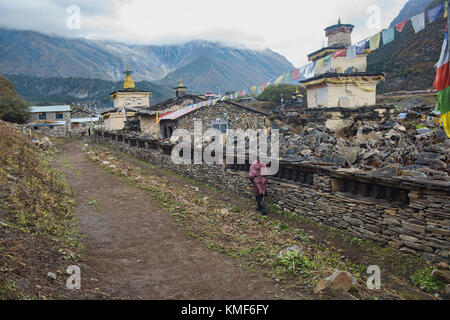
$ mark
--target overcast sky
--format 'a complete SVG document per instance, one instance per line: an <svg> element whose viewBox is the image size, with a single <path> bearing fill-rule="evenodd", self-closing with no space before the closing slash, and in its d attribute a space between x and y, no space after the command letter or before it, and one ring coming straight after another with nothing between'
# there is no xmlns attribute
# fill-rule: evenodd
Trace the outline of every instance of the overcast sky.
<svg viewBox="0 0 450 320"><path fill-rule="evenodd" d="M226 0L79 0L0 0L0 26L26 30L33 30L70 37L116 40L121 42L141 44L172 44L197 39L218 41L229 44L261 49L269 48L282 54L296 66L302 66L306 61L306 55L322 47L326 40L323 29L328 26L336 23L339 17L346 23L354 24L353 43L376 33L379 29L366 26L376 17L371 10L375 4L380 10L380 28L386 28L408 0ZM68 7L72 5L79 6L81 14L81 29L68 29L67 24L74 26L73 15L67 13Z"/></svg>

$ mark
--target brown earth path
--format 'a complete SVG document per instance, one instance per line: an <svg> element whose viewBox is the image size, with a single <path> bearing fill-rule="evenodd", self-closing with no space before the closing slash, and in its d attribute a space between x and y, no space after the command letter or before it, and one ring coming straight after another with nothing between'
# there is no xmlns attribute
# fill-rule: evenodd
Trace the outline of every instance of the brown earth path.
<svg viewBox="0 0 450 320"><path fill-rule="evenodd" d="M255 275L235 265L231 259L207 248L201 243L187 237L184 232L160 206L144 191L125 183L115 176L109 174L89 160L81 149L83 143L79 140L63 145L57 161L59 167L65 173L68 183L76 195L77 203L76 213L79 219L80 230L86 236L84 253L85 261L81 268L82 280L97 287L110 298L155 299L251 299L301 298L296 292L286 292L271 280L259 275ZM92 274L94 274L96 283L91 284ZM89 277L83 274L83 269L88 271Z"/></svg>

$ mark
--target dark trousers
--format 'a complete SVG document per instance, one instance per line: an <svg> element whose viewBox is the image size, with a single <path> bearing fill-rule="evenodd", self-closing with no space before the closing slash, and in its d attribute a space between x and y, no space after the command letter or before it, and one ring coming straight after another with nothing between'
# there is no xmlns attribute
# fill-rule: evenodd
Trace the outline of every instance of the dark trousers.
<svg viewBox="0 0 450 320"><path fill-rule="evenodd" d="M263 199L264 195L262 194L257 196L256 195L256 199L258 206L257 210L264 213L266 212L265 204L264 206Z"/></svg>

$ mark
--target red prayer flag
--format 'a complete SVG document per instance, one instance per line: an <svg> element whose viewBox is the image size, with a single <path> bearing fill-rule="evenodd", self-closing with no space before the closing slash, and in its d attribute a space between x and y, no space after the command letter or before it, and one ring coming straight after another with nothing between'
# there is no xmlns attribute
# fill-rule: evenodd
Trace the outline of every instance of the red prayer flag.
<svg viewBox="0 0 450 320"><path fill-rule="evenodd" d="M339 51L338 51L333 55L333 59L336 59L338 57L345 57L346 55L346 49L344 49Z"/></svg>
<svg viewBox="0 0 450 320"><path fill-rule="evenodd" d="M394 26L394 27L398 32L402 32L407 22L406 20L402 22Z"/></svg>
<svg viewBox="0 0 450 320"><path fill-rule="evenodd" d="M299 73L300 69L298 68L294 70L292 74L292 80L298 80L300 77Z"/></svg>

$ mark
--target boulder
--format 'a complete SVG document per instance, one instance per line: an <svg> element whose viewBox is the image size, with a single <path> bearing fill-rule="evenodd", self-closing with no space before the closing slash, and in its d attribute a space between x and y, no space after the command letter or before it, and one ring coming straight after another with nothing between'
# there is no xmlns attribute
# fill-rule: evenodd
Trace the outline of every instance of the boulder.
<svg viewBox="0 0 450 320"><path fill-rule="evenodd" d="M448 264L444 262L440 262L438 265L438 269L441 270L449 270L449 266Z"/></svg>
<svg viewBox="0 0 450 320"><path fill-rule="evenodd" d="M443 281L448 284L450 283L450 271L448 270L439 270L435 269L434 271L433 269L432 276L434 278Z"/></svg>
<svg viewBox="0 0 450 320"><path fill-rule="evenodd" d="M373 177L395 177L400 175L401 173L401 166L397 164L393 165L390 165L383 168L375 169L372 170L368 175L368 176Z"/></svg>
<svg viewBox="0 0 450 320"><path fill-rule="evenodd" d="M445 286L444 293L444 294L446 298L450 298L450 284L448 284Z"/></svg>
<svg viewBox="0 0 450 320"><path fill-rule="evenodd" d="M350 165L355 163L357 159L358 155L361 150L360 148L356 147L344 147L338 149L338 153L347 160L347 161Z"/></svg>
<svg viewBox="0 0 450 320"><path fill-rule="evenodd" d="M431 160L439 160L443 159L443 157L442 155L438 153L428 152L421 152L417 157L415 164L420 165L428 165Z"/></svg>
<svg viewBox="0 0 450 320"><path fill-rule="evenodd" d="M352 286L356 284L356 280L350 273L343 271L336 271L330 276L326 278L319 281L314 290L314 293L317 294L322 292L335 291L339 291L345 293L349 291Z"/></svg>

